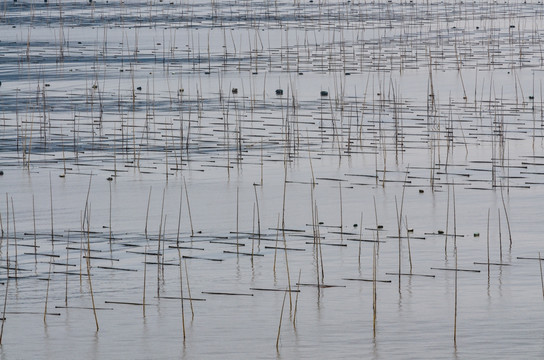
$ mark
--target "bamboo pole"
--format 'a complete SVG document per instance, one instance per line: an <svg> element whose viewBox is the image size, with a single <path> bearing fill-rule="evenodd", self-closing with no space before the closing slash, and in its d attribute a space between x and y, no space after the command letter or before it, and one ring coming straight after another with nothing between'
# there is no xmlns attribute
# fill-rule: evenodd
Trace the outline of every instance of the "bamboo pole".
<svg viewBox="0 0 544 360"><path fill-rule="evenodd" d="M11 197L10 196L12 212L13 232L14 245L15 257L15 281L17 285L18 273L18 253L17 238L16 227L15 214L13 202L13 198Z"/></svg>
<svg viewBox="0 0 544 360"><path fill-rule="evenodd" d="M188 293L191 311L192 317L191 319L194 319L194 312L192 299L190 287L188 271L187 262L185 259L184 263L185 269L185 274L187 286Z"/></svg>
<svg viewBox="0 0 544 360"><path fill-rule="evenodd" d="M147 263L147 251L148 247L146 245L144 248L144 260L143 279L143 288L142 303L142 307L143 317L145 318L146 313L145 312L146 292Z"/></svg>
<svg viewBox="0 0 544 360"><path fill-rule="evenodd" d="M160 221L158 234L157 249L157 297L160 298L160 285L161 265L161 260L160 262L161 254L161 235L164 216L163 218L164 207L165 189L163 189L162 203L161 208ZM164 253L164 248L163 251Z"/></svg>
<svg viewBox="0 0 544 360"><path fill-rule="evenodd" d="M490 265L490 259L489 240L489 236L490 238L489 229L490 213L490 209L488 209L487 224L487 239L486 237L487 243L487 267L488 277L489 279Z"/></svg>
<svg viewBox="0 0 544 360"><path fill-rule="evenodd" d="M186 337L185 318L184 310L183 293L183 283L182 264L182 260L181 251L179 247L177 247L179 263L179 267L180 287L181 311L182 323L182 327L183 341L185 342Z"/></svg>
<svg viewBox="0 0 544 360"><path fill-rule="evenodd" d="M507 222L507 226L509 235L510 247L512 246L512 236L511 232L510 223L506 206L503 193L503 189L501 185L501 196L503 207L505 213L505 217Z"/></svg>
<svg viewBox="0 0 544 360"><path fill-rule="evenodd" d="M148 198L148 200L146 214L145 226L144 231L146 239L147 239L148 235L148 221L149 211L151 196L152 187L150 186Z"/></svg>
<svg viewBox="0 0 544 360"><path fill-rule="evenodd" d="M405 217L405 223L407 238L408 252L409 258L410 274L412 274L412 270L413 268L411 251L410 240L410 230L408 227L408 223L407 214Z"/></svg>
<svg viewBox="0 0 544 360"><path fill-rule="evenodd" d="M455 264L455 290L454 297L455 295L454 308L454 326L453 335L454 347L456 347L457 333L457 325L458 303L458 256L457 244L456 219L456 212L455 189L455 183L452 187L453 197L453 213L454 217L453 221L454 237L454 242ZM489 265L489 260L488 263Z"/></svg>
<svg viewBox="0 0 544 360"><path fill-rule="evenodd" d="M283 315L285 303L287 292L285 292L284 295L281 309L279 322L278 329L276 344L276 351L279 352L279 344L281 329Z"/></svg>
<svg viewBox="0 0 544 360"><path fill-rule="evenodd" d="M239 188L237 185L236 192L236 252L238 255L239 251Z"/></svg>
<svg viewBox="0 0 544 360"><path fill-rule="evenodd" d="M46 323L46 318L48 305L49 287L50 289L51 274L52 258L50 258L49 262L49 266L47 282L46 291L46 295L44 308L44 312L43 319L44 323Z"/></svg>
<svg viewBox="0 0 544 360"><path fill-rule="evenodd" d="M65 306L68 306L68 270L69 262L68 264L69 258L69 246L70 232L69 229L67 234L66 251L66 265L65 284Z"/></svg>
<svg viewBox="0 0 544 360"><path fill-rule="evenodd" d="M92 304L94 319L95 319L96 329L97 333L99 330L99 326L96 311L94 296L91 277L91 265L90 263L91 259L90 236L90 205L87 214L87 251L88 255L86 260L87 264L87 272L89 283L90 292Z"/></svg>
<svg viewBox="0 0 544 360"><path fill-rule="evenodd" d="M501 220L500 209L497 209L498 213L498 221L499 239L499 248L500 262L501 264L503 260L502 241L502 237Z"/></svg>
<svg viewBox="0 0 544 360"><path fill-rule="evenodd" d="M302 269L299 269L299 274L298 279L296 292L297 292L295 300L295 304L293 318L293 326L296 331L296 318L298 305L298 301L300 290L301 272Z"/></svg>
<svg viewBox="0 0 544 360"><path fill-rule="evenodd" d="M377 259L377 253L376 244L374 241L373 246L373 268L372 266L373 272L372 278L373 280L373 289L372 293L373 303L373 338L377 337L376 336L376 332L377 312L377 293L376 278L377 280L376 274L377 268L376 270L377 264L376 265Z"/></svg>
<svg viewBox="0 0 544 360"><path fill-rule="evenodd" d="M542 274L542 258L540 256L540 250L538 253L538 263L540 266L540 284L542 288L542 298L544 298L544 276Z"/></svg>
<svg viewBox="0 0 544 360"><path fill-rule="evenodd" d="M36 225L35 206L34 197L34 193L32 196L32 204L33 224L33 232L34 242L34 246L35 264L37 261L37 244ZM2 238L3 236L3 228L2 230ZM1 218L0 221L1 223Z"/></svg>
<svg viewBox="0 0 544 360"><path fill-rule="evenodd" d="M6 286L4 300L2 316L1 320L0 335L0 346L2 343L3 336L4 330L4 326L6 318L6 311L8 294L9 282L9 277L8 275L6 282ZM9 275L9 266L7 270L7 271Z"/></svg>
<svg viewBox="0 0 544 360"><path fill-rule="evenodd" d="M53 250L54 248L54 235L53 208L53 199L52 188L51 177L51 173L49 173L49 177L50 193L50 211L51 231L51 244Z"/></svg>
<svg viewBox="0 0 544 360"><path fill-rule="evenodd" d="M359 241L360 239L358 246L358 264L360 270L361 262L361 258L362 238L363 220L363 212L361 211L360 225L359 232Z"/></svg>
<svg viewBox="0 0 544 360"><path fill-rule="evenodd" d="M190 222L191 233L191 237L194 237L194 233L192 219L190 207L188 192L186 184L185 177L183 177L183 181L185 190L186 200L188 211L189 218Z"/></svg>
<svg viewBox="0 0 544 360"><path fill-rule="evenodd" d="M258 240L259 240L258 244L260 245L261 235L261 227L260 216L259 203L257 194L256 190L256 186L254 184L254 190L256 203L257 217L257 222Z"/></svg>

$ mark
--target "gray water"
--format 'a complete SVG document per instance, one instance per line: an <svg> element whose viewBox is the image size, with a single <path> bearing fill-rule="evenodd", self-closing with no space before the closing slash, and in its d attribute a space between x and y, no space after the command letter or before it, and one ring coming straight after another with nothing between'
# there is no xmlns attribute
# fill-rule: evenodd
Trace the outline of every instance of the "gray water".
<svg viewBox="0 0 544 360"><path fill-rule="evenodd" d="M119 358L363 358L386 359L541 358L544 353L540 253L544 163L541 30L542 4L535 1L495 3L389 2L250 2L232 1L32 2L2 2L0 28L0 147L2 239L0 245L0 310L7 290L0 358ZM373 253L376 257L376 322L373 316ZM454 335L457 284L456 342Z"/></svg>

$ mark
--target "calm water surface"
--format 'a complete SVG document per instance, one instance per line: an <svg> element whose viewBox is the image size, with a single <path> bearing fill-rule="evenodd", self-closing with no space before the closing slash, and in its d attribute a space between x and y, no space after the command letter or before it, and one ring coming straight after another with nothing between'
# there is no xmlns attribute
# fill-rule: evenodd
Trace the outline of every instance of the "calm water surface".
<svg viewBox="0 0 544 360"><path fill-rule="evenodd" d="M544 302L539 261L544 177L541 27L543 5L535 1L495 3L389 2L247 2L233 1L35 2L2 2L0 26L0 170L2 238L0 244L0 310L5 305L1 359L71 359L76 355L87 359L212 358L255 358L490 359L541 358L544 354ZM373 273L376 278L376 318L373 322ZM457 294L456 343L453 337Z"/></svg>

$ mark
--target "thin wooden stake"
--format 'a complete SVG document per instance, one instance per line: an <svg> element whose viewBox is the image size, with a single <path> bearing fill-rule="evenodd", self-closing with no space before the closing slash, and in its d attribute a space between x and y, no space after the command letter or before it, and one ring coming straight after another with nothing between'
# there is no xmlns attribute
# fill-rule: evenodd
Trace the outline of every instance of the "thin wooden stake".
<svg viewBox="0 0 544 360"><path fill-rule="evenodd" d="M33 209L32 207L33 217L34 243L34 247L35 263L37 262L37 244L36 225L35 206L34 198L34 194L33 193L32 199L32 203ZM2 230L2 238L3 236L3 228ZM1 222L1 218L0 220Z"/></svg>
<svg viewBox="0 0 544 360"><path fill-rule="evenodd" d="M488 209L487 224L487 270L489 275L490 269L490 258L489 241L489 236L490 238L489 231L490 212L490 209Z"/></svg>
<svg viewBox="0 0 544 360"><path fill-rule="evenodd" d="M373 248L373 301L373 336L375 339L376 335L376 330L377 310L377 296L376 275L376 261L377 255L376 244L374 241Z"/></svg>
<svg viewBox="0 0 544 360"><path fill-rule="evenodd" d="M183 178L184 187L185 189L186 201L188 209L188 213L190 222L191 233L191 237L194 237L194 233L192 219L191 213L189 200L187 187L186 185L185 178Z"/></svg>
<svg viewBox="0 0 544 360"><path fill-rule="evenodd" d="M49 265L48 275L46 291L46 296L44 310L44 314L43 319L44 323L46 323L46 319L48 303L49 288L50 286L51 274L52 258L50 258Z"/></svg>
<svg viewBox="0 0 544 360"><path fill-rule="evenodd" d="M256 190L256 186L254 184L254 190L256 202L257 218L257 224L258 238L259 242L258 243L260 247L261 233L261 229L260 216L259 203L257 194Z"/></svg>
<svg viewBox="0 0 544 360"><path fill-rule="evenodd" d="M358 263L360 269L361 263L361 255L362 241L359 241L358 248ZM359 240L360 240L364 239L362 237L363 219L363 212L361 212L361 217L359 226L360 226L359 236Z"/></svg>
<svg viewBox="0 0 544 360"><path fill-rule="evenodd" d="M275 275L276 271L276 265L277 255L278 243L279 233L280 219L280 215L278 212L277 222L277 226L275 244L274 255L273 268L273 272Z"/></svg>
<svg viewBox="0 0 544 360"><path fill-rule="evenodd" d="M343 243L343 210L342 191L341 182L338 182L339 186L339 190L340 208L340 233L341 243Z"/></svg>
<svg viewBox="0 0 544 360"><path fill-rule="evenodd" d="M146 245L144 248L144 257L143 282L143 286L142 305L143 317L145 317L145 312L146 292L146 288L147 260L147 251L148 247Z"/></svg>
<svg viewBox="0 0 544 360"><path fill-rule="evenodd" d="M96 329L97 333L99 330L99 326L96 311L94 296L93 290L90 269L91 271L91 265L90 263L91 259L90 236L90 206L89 209L87 213L87 250L88 254L87 259L87 272L89 283L91 298L94 317L95 319Z"/></svg>
<svg viewBox="0 0 544 360"><path fill-rule="evenodd" d="M237 255L239 252L239 188L237 185L236 198L236 249Z"/></svg>
<svg viewBox="0 0 544 360"><path fill-rule="evenodd" d="M283 230L284 253L285 255L285 260L287 276L289 293L290 309L290 314L293 306L292 303L291 286L290 275L288 259L287 247L285 235L285 233Z"/></svg>
<svg viewBox="0 0 544 360"><path fill-rule="evenodd" d="M111 252L112 240L112 199L111 186L111 182L109 182L109 236L110 250Z"/></svg>
<svg viewBox="0 0 544 360"><path fill-rule="evenodd" d="M145 226L144 231L146 239L147 239L148 235L148 220L150 203L152 187L150 186L148 198L148 200L146 214Z"/></svg>
<svg viewBox="0 0 544 360"><path fill-rule="evenodd" d="M410 273L411 274L412 274L412 270L413 268L411 252L410 239L410 228L409 230L408 225L407 214L405 217L405 222L407 237L408 253L409 257Z"/></svg>
<svg viewBox="0 0 544 360"><path fill-rule="evenodd" d="M447 199L447 204L446 223L446 227L444 232L445 234L445 241L444 250L445 256L447 259L447 248L448 236L449 220L450 200L450 186L448 186Z"/></svg>
<svg viewBox="0 0 544 360"><path fill-rule="evenodd" d="M301 269L299 269L299 273L297 285L297 292L295 302L294 312L293 317L293 326L296 330L296 319L298 303L298 299L300 291L301 271Z"/></svg>
<svg viewBox="0 0 544 360"><path fill-rule="evenodd" d="M8 276L6 281L6 285L4 301L3 307L2 320L1 318L2 323L0 329L0 346L2 343L4 329L4 325L6 317L6 310L8 294L9 280L9 276ZM9 267L7 271L9 275Z"/></svg>
<svg viewBox="0 0 544 360"><path fill-rule="evenodd" d="M51 231L51 241L52 249L54 249L54 236L53 209L53 201L52 188L51 177L51 173L49 173L50 191L50 211Z"/></svg>
<svg viewBox="0 0 544 360"><path fill-rule="evenodd" d="M278 353L279 351L279 342L281 330L282 320L284 309L287 292L285 292L284 295L282 305L279 322L278 329L277 339L276 344L276 349Z"/></svg>
<svg viewBox="0 0 544 360"><path fill-rule="evenodd" d="M510 224L505 202L503 194L503 189L501 185L501 196L503 207L505 213L505 217L507 222L507 226L509 235L510 247L512 246L512 237Z"/></svg>
<svg viewBox="0 0 544 360"><path fill-rule="evenodd" d="M544 277L542 275L542 258L540 256L540 250L538 253L538 263L540 266L540 284L542 287L542 298L544 298Z"/></svg>
<svg viewBox="0 0 544 360"><path fill-rule="evenodd" d="M159 299L160 295L160 288L161 260L161 238L163 222L164 216L163 218L164 207L165 189L163 189L163 193L161 209L160 220L157 245L157 296ZM163 251L164 253L164 248ZM163 258L164 260L164 255Z"/></svg>
<svg viewBox="0 0 544 360"><path fill-rule="evenodd" d="M179 207L178 216L177 235L176 242L176 246L179 247L180 230L181 222L182 203L182 201L183 189L180 189Z"/></svg>
<svg viewBox="0 0 544 360"><path fill-rule="evenodd" d="M179 266L180 286L180 293L181 305L182 325L182 329L183 337L184 343L186 338L185 319L184 311L183 292L183 283L182 264L182 260L181 251L179 247L176 249L178 250Z"/></svg>
<svg viewBox="0 0 544 360"><path fill-rule="evenodd" d="M13 198L11 197L10 196L12 212L13 229L13 233L15 252L15 279L17 285L18 273L18 251L17 240L16 227L15 214L13 202Z"/></svg>
<svg viewBox="0 0 544 360"><path fill-rule="evenodd" d="M189 298L190 305L192 317L193 320L194 318L194 311L193 306L191 293L189 279L187 263L186 259L184 262L185 269L185 273L187 285L188 294Z"/></svg>
<svg viewBox="0 0 544 360"><path fill-rule="evenodd" d="M378 219L376 203L375 196L373 198L375 214L376 232L376 238L379 248L379 228Z"/></svg>
<svg viewBox="0 0 544 360"><path fill-rule="evenodd" d="M499 248L500 258L500 262L501 264L503 260L502 241L502 235L501 222L500 209L497 209L498 213L498 220L499 238Z"/></svg>
<svg viewBox="0 0 544 360"><path fill-rule="evenodd" d="M396 195L395 197L395 203L397 215L398 229L398 280L399 292L400 294L401 286L401 256L402 252L401 251L402 247L401 240L401 225L402 221L401 217L402 215L399 211Z"/></svg>
<svg viewBox="0 0 544 360"><path fill-rule="evenodd" d="M68 230L66 246L66 266L65 285L65 306L68 306L68 270L69 262L68 264L69 258L69 247L70 231Z"/></svg>
<svg viewBox="0 0 544 360"><path fill-rule="evenodd" d="M458 258L457 243L456 239L457 235L456 230L456 212L455 189L455 185L453 184L452 190L453 194L453 198L454 228L454 242L455 264L455 301L454 308L455 306L454 315L454 332L453 337L454 343L454 347L456 347L456 336L457 324L458 302ZM489 260L488 263L489 265Z"/></svg>

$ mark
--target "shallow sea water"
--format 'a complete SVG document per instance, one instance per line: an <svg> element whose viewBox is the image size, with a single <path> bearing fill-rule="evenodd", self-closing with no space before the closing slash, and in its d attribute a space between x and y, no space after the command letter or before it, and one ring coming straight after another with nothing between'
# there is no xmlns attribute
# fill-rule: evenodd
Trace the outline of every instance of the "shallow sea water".
<svg viewBox="0 0 544 360"><path fill-rule="evenodd" d="M541 26L544 6L536 1L449 3L434 1L314 1L144 1L42 2L17 0L0 4L0 171L2 238L0 244L0 310L5 309L0 357L6 359L130 358L245 359L261 358L484 359L541 358L544 353L544 301L539 262L544 176ZM373 327L373 255L376 251L376 321ZM456 344L453 335L457 273ZM403 213L399 248L398 211ZM96 307L97 332L91 297Z"/></svg>

